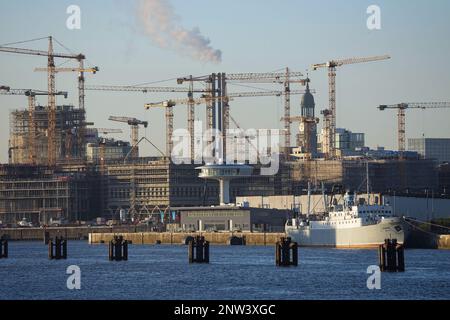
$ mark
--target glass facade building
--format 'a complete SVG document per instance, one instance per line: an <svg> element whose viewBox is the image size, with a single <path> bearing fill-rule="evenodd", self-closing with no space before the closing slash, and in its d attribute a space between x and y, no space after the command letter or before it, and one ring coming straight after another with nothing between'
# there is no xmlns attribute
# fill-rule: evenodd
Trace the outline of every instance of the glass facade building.
<svg viewBox="0 0 450 320"><path fill-rule="evenodd" d="M426 159L436 159L439 163L450 162L450 139L440 138L419 138L417 139L408 139L408 150L417 152L421 156Z"/></svg>

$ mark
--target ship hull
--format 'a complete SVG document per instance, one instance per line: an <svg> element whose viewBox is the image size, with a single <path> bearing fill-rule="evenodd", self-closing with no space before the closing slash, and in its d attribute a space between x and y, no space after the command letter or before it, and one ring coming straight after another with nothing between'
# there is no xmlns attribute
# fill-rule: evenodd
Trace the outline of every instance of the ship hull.
<svg viewBox="0 0 450 320"><path fill-rule="evenodd" d="M287 235L300 246L305 247L328 247L348 249L351 248L375 248L384 243L385 239L397 239L398 244L403 244L405 239L405 233L404 228L400 220L395 219L394 221L384 222L373 225L362 226L351 228L341 228L317 229L306 227L294 228L286 230Z"/></svg>

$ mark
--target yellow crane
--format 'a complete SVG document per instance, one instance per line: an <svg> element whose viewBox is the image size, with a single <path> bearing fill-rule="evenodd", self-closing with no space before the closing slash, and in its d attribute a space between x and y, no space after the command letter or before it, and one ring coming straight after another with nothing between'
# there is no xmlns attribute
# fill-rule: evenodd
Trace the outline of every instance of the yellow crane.
<svg viewBox="0 0 450 320"><path fill-rule="evenodd" d="M172 140L174 127L174 106L179 105L188 105L189 110L193 106L209 102L214 99L206 96L202 98L195 99L191 96L187 99L174 99L160 102L152 103L145 104L145 109L148 110L155 108L165 108L166 128L166 156L170 157L173 148L173 144ZM192 129L191 126L191 121L189 120L188 129L190 134L191 142L191 155L193 155L194 135L194 123L192 120ZM190 112L187 114L191 114Z"/></svg>
<svg viewBox="0 0 450 320"><path fill-rule="evenodd" d="M227 91L227 83L251 83L278 84L283 86L284 90L278 96L284 96L284 118L285 139L286 147L290 147L291 135L291 123L290 119L291 111L291 94L293 94L291 88L291 83L298 83L304 86L308 80L300 78L304 75L300 72L294 72L287 68L282 72L250 73L235 73L229 74L221 73L204 76L196 77L191 76L177 79L178 84L182 84L187 81L193 89L193 82L205 82L212 97L218 94L222 96L228 96ZM223 104L223 114L215 114L214 105L215 99L207 102L207 122L208 128L212 128L212 124L213 120L216 116L223 117L223 129L225 133L229 127L230 114L229 105L221 99L217 99L218 104ZM188 109L188 119L194 119L195 113L192 102ZM193 124L187 127L193 131Z"/></svg>
<svg viewBox="0 0 450 320"><path fill-rule="evenodd" d="M114 92L120 92L141 93L145 94L152 93L184 93L188 94L188 97L193 98L193 93L200 93L205 94L210 91L204 90L195 89L192 87L187 88L181 87L160 87L138 86L126 86L104 85L91 85L84 88L89 91ZM167 119L173 118L173 110L167 109L166 115ZM194 120L193 116L192 118L188 118L188 125L189 127L193 126ZM167 131L173 131L173 123L169 120L165 123L168 127L172 123L172 129ZM192 113L188 114L192 116Z"/></svg>
<svg viewBox="0 0 450 320"><path fill-rule="evenodd" d="M401 155L406 149L406 110L411 109L423 109L421 110L430 109L437 109L450 108L450 102L425 102L421 103L402 103L390 105L380 105L378 108L382 111L389 109L394 109L398 110L397 114L398 120L398 149Z"/></svg>
<svg viewBox="0 0 450 320"><path fill-rule="evenodd" d="M95 74L100 71L98 67L84 68L83 69L84 63L81 59L79 68L70 67L62 68L54 68L53 72L57 73L66 72L78 72L78 80L79 102L79 108L84 111L85 107L85 80L84 73L90 73ZM82 159L85 154L85 139L86 125L80 125L77 136L77 149L78 157ZM49 68L35 68L34 72L50 72ZM70 157L70 152L68 157L66 153L66 158L71 158Z"/></svg>
<svg viewBox="0 0 450 320"><path fill-rule="evenodd" d="M48 39L48 51L19 48L4 46L0 46L0 52L19 54L39 56L47 57L47 69L48 75L47 79L48 83L48 101L49 115L48 138L48 165L52 166L56 164L56 131L56 94L55 96L56 88L55 77L56 73L55 58L72 59L78 61L80 65L80 69L84 69L84 65L83 63L86 58L84 54L73 54L55 53L53 46L53 37L49 36ZM84 93L80 93L80 107L84 108Z"/></svg>
<svg viewBox="0 0 450 320"><path fill-rule="evenodd" d="M326 158L330 159L336 156L335 138L336 128L336 69L341 66L354 64L365 63L390 59L390 55L385 55L381 56L377 56L357 58L352 58L337 60L333 60L323 63L311 65L313 70L317 70L323 68L328 68L329 90L329 105L327 110L322 111L324 118L324 136L322 140L322 150Z"/></svg>
<svg viewBox="0 0 450 320"><path fill-rule="evenodd" d="M139 156L138 146L139 140L139 127L141 124L145 128L149 127L148 126L148 122L146 121L139 120L135 118L125 117L110 116L108 120L112 121L125 123L129 125L131 129L131 134L132 152L131 154L132 158L138 158Z"/></svg>
<svg viewBox="0 0 450 320"><path fill-rule="evenodd" d="M147 103L144 107L148 110L154 108L165 108L166 112L166 155L170 156L173 146L172 140L173 132L173 125L174 113L173 108L177 105L189 105L187 106L205 104L210 105L214 100L222 99L227 105L229 101L231 101L237 98L248 98L257 97L282 96L286 93L282 91L264 91L260 92L248 92L228 93L227 96L211 96L207 94L197 99L190 98L186 99L174 99L152 103ZM306 90L294 90L289 93L292 95L297 95L304 94ZM193 146L194 135L193 131L188 130L191 136L191 146ZM193 148L191 148L191 153L193 152ZM232 119L231 115L227 115ZM312 92L316 92L313 89Z"/></svg>

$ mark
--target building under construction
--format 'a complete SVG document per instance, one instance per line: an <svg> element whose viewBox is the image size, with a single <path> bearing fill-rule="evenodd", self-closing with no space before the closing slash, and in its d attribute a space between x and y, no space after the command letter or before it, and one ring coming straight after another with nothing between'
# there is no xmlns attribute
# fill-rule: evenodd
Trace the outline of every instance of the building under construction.
<svg viewBox="0 0 450 320"><path fill-rule="evenodd" d="M86 129L84 72L97 73L98 68L84 68L84 54L55 54L50 36L48 52L28 49L0 47L0 51L13 53L48 57L48 92L41 93L49 97L48 107L31 107L27 110L16 110L11 113L10 128L9 164L0 166L0 222L13 223L25 218L34 223L46 224L53 218L75 221L88 220L101 216L116 219L125 212L131 217L160 217L161 213L169 213L172 207L210 206L219 204L219 182L200 179L195 164L175 165L169 157L149 158L138 157L138 126L149 126L146 121L125 117L110 117L110 120L128 124L133 132L131 144L117 142L100 137ZM231 120L239 129L238 123L230 116L229 99L276 96L284 98L284 145L278 173L263 177L259 165L253 166L253 175L244 177L237 177L230 182L230 199L233 203L237 196L301 195L311 182L316 188L323 187L328 194L336 184L355 191L366 191L369 184L372 192L399 191L438 190L437 167L433 160L399 158L367 160L362 157L346 159L344 153L337 152L336 133L336 68L350 64L387 60L390 56L379 56L353 59L335 60L313 66L314 70L328 68L330 93L328 109L323 111L322 127L325 133L319 149L317 135L318 119L309 79L303 79L303 74L286 68L286 72L264 73L212 74L205 77L191 77L177 79L178 86L188 82L188 87L171 87L94 86L91 90L109 91L185 93L190 99L146 104L147 109L164 107L166 111L166 156L172 154L174 121L173 106L182 104L187 105L191 146L195 145L195 105L206 104L206 129L217 129L227 137ZM56 106L55 76L57 72L78 72L79 107ZM242 83L263 83L283 86L281 90L252 92L229 92L227 82ZM291 96L295 94L304 94L300 108L300 116L291 116ZM55 58L71 59L79 63L79 68L55 68ZM291 145L291 126L296 121L299 125L296 148ZM228 155L226 139L221 150L214 150L213 156ZM295 83L306 86L306 91L290 88ZM194 82L202 82L202 89L194 89ZM202 99L194 99L194 93L201 94Z"/></svg>
<svg viewBox="0 0 450 320"><path fill-rule="evenodd" d="M12 223L26 217L29 221L47 223L50 218L64 218L72 221L93 219L101 216L116 220L122 212L128 213L130 217L149 217L153 215L159 216L161 212L170 212L170 207L208 206L219 204L219 182L200 179L195 165L175 165L167 158L140 158L127 161L113 161L89 164L71 161L59 164L56 169L42 166L12 164L0 166L0 221ZM252 176L231 181L230 196L232 203L239 196L305 195L309 181L317 190L323 186L328 194L337 184L354 191L367 192L366 184L367 171L370 181L370 191L374 192L423 193L423 189L438 190L438 174L433 160L339 160L332 161L313 160L297 160L293 161L282 161L278 173L272 176L261 176L257 167Z"/></svg>
<svg viewBox="0 0 450 320"><path fill-rule="evenodd" d="M70 173L63 168L53 169L45 166L25 165L0 165L0 219L3 224L13 224L23 219L36 224L48 224L53 220L88 221L92 212L96 210L96 180L93 174L82 170Z"/></svg>
<svg viewBox="0 0 450 320"><path fill-rule="evenodd" d="M49 109L42 106L36 106L32 116L34 117L33 125L30 124L30 112L27 110L15 110L10 113L10 137L9 141L10 147L10 163L15 164L35 164L46 165L48 162L48 148L49 140L48 135ZM56 129L55 140L56 158L58 161L68 159L74 159L85 152L79 149L78 139L80 126L85 123L85 110L65 105L63 106L58 106L56 110Z"/></svg>
<svg viewBox="0 0 450 320"><path fill-rule="evenodd" d="M0 175L0 220L4 223L14 223L24 218L37 224L47 224L51 219L90 220L100 216L116 220L124 212L130 217L160 217L161 213L169 213L172 207L209 206L219 204L219 182L200 179L195 165L176 165L167 157L152 158L129 157L132 147L129 143L110 140L107 144L95 129L84 130L86 148L82 149L83 159L78 159L78 128L85 123L85 111L69 106L57 107L56 118L56 148L58 155L57 166L47 167L47 150L48 140L46 133L48 122L48 110L37 106L34 111L36 144L34 164L31 164L30 150L29 111L16 110L11 113L10 164L1 166ZM259 166L254 166L253 176L233 179L230 184L230 199L233 203L237 197L292 195L305 194L309 182L317 189L323 187L329 194L337 184L354 191L367 192L367 176L370 182L370 191L381 193L391 191L402 193L413 193L439 189L437 167L434 161L415 158L381 158L368 160L363 157L324 160L317 158L316 123L314 116L314 99L308 88L307 93L302 100L303 115L300 119L300 134L298 138L298 154L281 155L279 172L272 176L261 176Z"/></svg>
<svg viewBox="0 0 450 320"><path fill-rule="evenodd" d="M389 191L396 191L400 193L413 192L421 192L426 189L433 190L438 190L438 174L435 160L410 159L406 160L396 159L380 159L376 160L356 159L344 159L342 160L309 160L305 161L301 160L287 163L291 171L290 179L292 186L292 194L300 194L304 193L309 181L314 186L319 189L323 183L327 190L331 190L333 186L338 185L342 186L347 189L357 192L367 192L367 184L369 183L369 191L374 192L383 193Z"/></svg>
<svg viewBox="0 0 450 320"><path fill-rule="evenodd" d="M148 215L154 213L159 214L161 210L165 211L172 207L207 206L218 204L219 198L219 186L218 182L207 181L199 178L195 165L175 165L167 158L143 158L125 163L109 163L104 165L102 179L102 193L103 215L108 216L117 216L122 209L133 215ZM283 172L273 176L264 176L256 175L251 178L234 180L231 186L231 195L233 200L240 195L268 195L277 194L277 192L288 193L289 189L283 187ZM284 179L287 183L287 175Z"/></svg>

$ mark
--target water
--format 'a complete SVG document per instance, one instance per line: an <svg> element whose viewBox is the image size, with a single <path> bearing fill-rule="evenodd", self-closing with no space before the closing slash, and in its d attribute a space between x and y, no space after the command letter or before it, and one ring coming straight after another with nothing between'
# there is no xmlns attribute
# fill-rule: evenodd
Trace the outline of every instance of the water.
<svg viewBox="0 0 450 320"><path fill-rule="evenodd" d="M69 260L51 261L47 259L47 247L40 242L10 242L10 258L0 260L0 299L138 299L187 300L206 299L210 300L235 299L301 300L306 299L362 299L366 300L389 299L450 299L450 251L406 250L406 273L382 273L382 290L367 290L367 267L378 262L376 250L344 250L299 248L299 267L286 269L274 267L274 247L236 247L212 246L210 250L211 260L210 265L189 265L187 257L187 246L130 246L129 262L108 262L108 250L106 245L89 246L86 242L70 241L68 250ZM68 290L66 286L67 277L66 268L70 265L78 265L81 269L81 290Z"/></svg>

